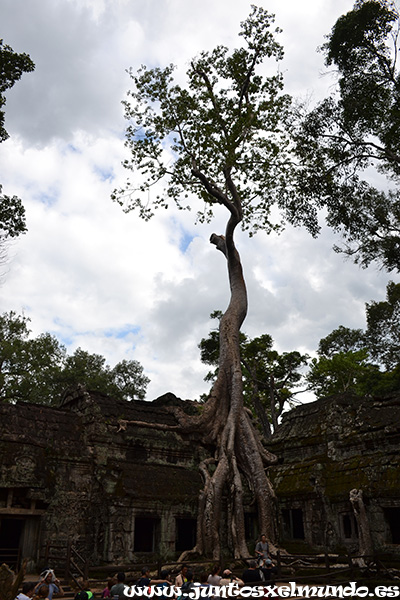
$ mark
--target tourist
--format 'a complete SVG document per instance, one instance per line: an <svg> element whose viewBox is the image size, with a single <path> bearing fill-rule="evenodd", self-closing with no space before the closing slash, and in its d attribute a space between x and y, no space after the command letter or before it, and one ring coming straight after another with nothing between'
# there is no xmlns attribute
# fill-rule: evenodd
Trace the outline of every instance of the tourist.
<svg viewBox="0 0 400 600"><path fill-rule="evenodd" d="M103 590L101 596L102 599L111 598L111 589L113 585L117 583L116 579L114 578L109 578L107 581L107 585Z"/></svg>
<svg viewBox="0 0 400 600"><path fill-rule="evenodd" d="M169 589L172 584L171 581L170 571L168 570L162 570L160 574L160 582L156 583L156 587L164 589ZM157 593L157 597L161 600L170 600L170 596L169 596L162 594L159 597Z"/></svg>
<svg viewBox="0 0 400 600"><path fill-rule="evenodd" d="M82 589L76 594L74 600L93 600L93 593L89 588L89 583L87 580L83 580L80 584Z"/></svg>
<svg viewBox="0 0 400 600"><path fill-rule="evenodd" d="M136 581L135 585L138 587L148 587L150 584L150 572L149 567L145 566L144 566L141 571L141 577Z"/></svg>
<svg viewBox="0 0 400 600"><path fill-rule="evenodd" d="M45 584L39 588L34 596L33 595L33 600L49 600L49 586Z"/></svg>
<svg viewBox="0 0 400 600"><path fill-rule="evenodd" d="M260 568L263 574L265 581L273 581L277 572L277 567L273 565L272 560L270 559L265 559L264 562L263 566L261 567Z"/></svg>
<svg viewBox="0 0 400 600"><path fill-rule="evenodd" d="M25 582L22 587L22 591L16 596L15 600L31 600L32 596L33 596L35 587L35 583L31 582Z"/></svg>
<svg viewBox="0 0 400 600"><path fill-rule="evenodd" d="M51 569L47 569L42 572L40 576L41 578L35 588L34 593L37 594L41 587L45 585L48 586L48 596L49 600L55 598L64 596L64 591L59 581L56 577L54 571Z"/></svg>
<svg viewBox="0 0 400 600"><path fill-rule="evenodd" d="M266 537L263 533L260 540L256 545L255 549L256 557L259 561L259 565L263 564L264 560L269 559L270 559L269 552L269 547L266 538Z"/></svg>
<svg viewBox="0 0 400 600"><path fill-rule="evenodd" d="M124 598L125 579L126 577L124 572L118 572L116 576L117 582L117 583L112 586L110 591L111 593L111 597L115 600L123 600Z"/></svg>
<svg viewBox="0 0 400 600"><path fill-rule="evenodd" d="M259 570L257 566L257 562L255 560L251 560L250 562L249 560L249 567L243 572L242 577L244 584L254 583L258 582L262 582L263 580Z"/></svg>
<svg viewBox="0 0 400 600"><path fill-rule="evenodd" d="M210 575L209 575L207 580L210 585L218 586L220 583L221 578L222 580L221 574L220 576L221 567L219 564L215 564Z"/></svg>
<svg viewBox="0 0 400 600"><path fill-rule="evenodd" d="M244 585L244 582L239 578L234 575L230 569L225 569L222 575L222 578L219 583L220 586L226 586L230 584L230 583L234 583L241 587Z"/></svg>
<svg viewBox="0 0 400 600"><path fill-rule="evenodd" d="M176 576L175 581L175 586L178 587L182 587L182 586L186 581L187 583L187 576L188 568L186 564L182 564L181 570L180 573Z"/></svg>
<svg viewBox="0 0 400 600"><path fill-rule="evenodd" d="M178 598L184 600L188 599L192 589L194 589L195 585L193 581L194 573L188 570L187 569L186 576L186 581L182 584L181 589L181 594L180 598L178 595Z"/></svg>
<svg viewBox="0 0 400 600"><path fill-rule="evenodd" d="M204 588L209 587L210 587L210 584L208 582L208 576L206 572L202 572L199 577L200 587Z"/></svg>

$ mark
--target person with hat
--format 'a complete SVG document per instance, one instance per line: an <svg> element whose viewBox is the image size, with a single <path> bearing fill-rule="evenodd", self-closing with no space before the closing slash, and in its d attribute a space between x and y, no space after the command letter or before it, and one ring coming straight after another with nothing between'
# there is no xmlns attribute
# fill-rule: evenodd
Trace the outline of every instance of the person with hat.
<svg viewBox="0 0 400 600"><path fill-rule="evenodd" d="M39 590L42 586L48 586L48 596L49 600L53 600L53 596L55 598L64 596L64 591L59 580L57 579L53 570L48 568L41 573L39 581L34 590L34 594L37 594Z"/></svg>
<svg viewBox="0 0 400 600"><path fill-rule="evenodd" d="M274 580L275 577L277 573L277 567L275 566L270 558L268 558L264 560L263 564L260 568L263 574L265 581L269 581Z"/></svg>

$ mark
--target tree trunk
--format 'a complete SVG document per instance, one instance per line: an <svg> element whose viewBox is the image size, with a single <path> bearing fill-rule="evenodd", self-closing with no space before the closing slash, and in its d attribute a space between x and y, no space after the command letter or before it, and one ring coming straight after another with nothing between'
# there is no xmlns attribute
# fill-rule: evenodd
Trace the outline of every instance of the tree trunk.
<svg viewBox="0 0 400 600"><path fill-rule="evenodd" d="M232 216L227 226L226 237L213 234L210 241L226 256L231 293L229 306L221 319L219 332L220 340L219 373L208 400L212 407L213 427L213 441L215 445L215 471L210 475L208 468L210 462L202 467L205 487L199 502L198 529L198 540L195 550L201 554L212 556L215 561L221 558L221 546L227 545L220 538L221 512L223 505L223 496L229 499L230 531L235 559L249 556L245 536L242 474L246 479L250 488L254 494L258 512L260 530L265 533L273 549L276 539L275 496L265 472L265 462L274 462L276 458L264 451L259 436L243 406L243 389L239 342L239 331L247 313L247 294L239 255L234 245L233 234L236 224Z"/></svg>
<svg viewBox="0 0 400 600"><path fill-rule="evenodd" d="M240 219L233 212L227 226L225 237L213 234L209 240L226 256L231 293L230 303L220 322L219 334L220 338L219 372L201 415L191 416L178 409L173 409L179 423L175 426L119 420L119 431L126 429L128 423L161 429L173 429L184 432L201 432L204 444L214 447L214 455L203 461L199 467L204 480L204 487L199 496L196 546L190 552L185 552L178 558L179 563L192 554L206 555L217 561L221 559L221 551L231 540L234 558L248 558L249 554L246 543L243 498L243 481L246 480L258 510L259 529L267 538L272 552L276 546L276 498L265 471L266 466L276 462L276 457L267 451L262 444L260 436L243 404L243 389L239 339L239 331L247 312L247 295L240 258L233 241L233 233ZM225 508L229 519L229 536L221 541L221 516Z"/></svg>
<svg viewBox="0 0 400 600"><path fill-rule="evenodd" d="M359 543L359 551L360 557L355 561L359 566L364 567L373 559L373 545L371 536L370 527L365 505L363 499L363 495L362 490L352 489L349 497L358 527ZM368 559L366 561L364 557Z"/></svg>

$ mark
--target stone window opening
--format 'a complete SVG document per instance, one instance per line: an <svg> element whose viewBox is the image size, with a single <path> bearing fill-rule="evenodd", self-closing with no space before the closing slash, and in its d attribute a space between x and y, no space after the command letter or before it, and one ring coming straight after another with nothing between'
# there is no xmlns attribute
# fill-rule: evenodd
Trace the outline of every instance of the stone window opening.
<svg viewBox="0 0 400 600"><path fill-rule="evenodd" d="M343 539L349 541L355 541L358 537L358 532L357 523L353 513L342 513L340 516L340 528Z"/></svg>
<svg viewBox="0 0 400 600"><path fill-rule="evenodd" d="M175 545L175 550L181 552L187 550L191 550L196 544L196 538L197 520L192 518L176 518L175 521L176 530Z"/></svg>
<svg viewBox="0 0 400 600"><path fill-rule="evenodd" d="M134 552L149 552L149 553L157 551L159 545L160 535L160 519L156 517L135 517L134 544Z"/></svg>
<svg viewBox="0 0 400 600"><path fill-rule="evenodd" d="M246 540L256 540L259 535L257 514L253 513L244 513L245 532L245 536Z"/></svg>
<svg viewBox="0 0 400 600"><path fill-rule="evenodd" d="M303 517L303 513L302 509L298 508L294 508L290 509L282 509L283 535L284 539L299 539L304 540L305 538Z"/></svg>
<svg viewBox="0 0 400 600"><path fill-rule="evenodd" d="M389 537L388 542L394 544L400 544L400 507L388 507L384 509L384 514L387 525L390 533Z"/></svg>

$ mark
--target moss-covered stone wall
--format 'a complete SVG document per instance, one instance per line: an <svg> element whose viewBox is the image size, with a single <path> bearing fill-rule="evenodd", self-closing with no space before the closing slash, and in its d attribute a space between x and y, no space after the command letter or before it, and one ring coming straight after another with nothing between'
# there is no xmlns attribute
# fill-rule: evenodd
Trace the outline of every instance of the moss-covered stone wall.
<svg viewBox="0 0 400 600"><path fill-rule="evenodd" d="M371 532L377 549L391 545L391 525L387 517L387 508L400 508L400 396L383 400L353 398L348 396L328 398L297 407L285 416L269 447L279 458L279 464L270 468L270 475L281 509L281 522L285 515L282 511L302 510L304 524L304 538L310 545L331 549L345 545L357 550L357 531L348 494L353 489L361 489L370 519Z"/></svg>

